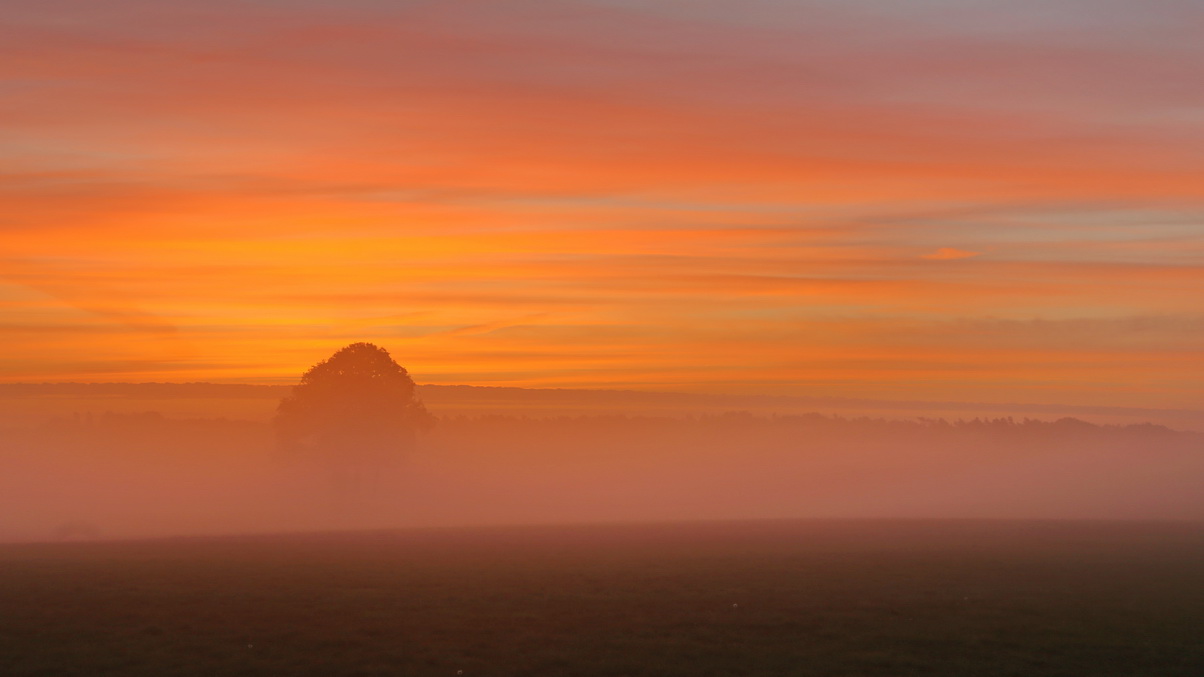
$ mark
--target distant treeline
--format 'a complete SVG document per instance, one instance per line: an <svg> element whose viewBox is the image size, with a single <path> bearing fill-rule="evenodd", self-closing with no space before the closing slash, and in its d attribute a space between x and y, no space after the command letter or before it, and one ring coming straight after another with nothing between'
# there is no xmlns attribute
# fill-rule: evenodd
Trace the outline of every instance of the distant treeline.
<svg viewBox="0 0 1204 677"><path fill-rule="evenodd" d="M805 440L808 435L851 437L867 436L897 439L950 434L959 436L976 435L1014 441L1056 438L1135 440L1141 438L1197 440L1204 444L1204 433L1178 431L1152 423L1128 424L1097 424L1070 417L1053 420L1008 417L961 419L929 418L895 419L830 415L814 413L795 415L760 415L743 411L683 416L590 415L539 417L491 414L437 417L438 428L444 433L455 435L455 431L531 433L572 436L578 434L590 437L601 435L660 433L707 432L728 434L755 433L798 434ZM153 411L134 413L77 414L58 418L36 427L61 433L91 431L140 429L170 431L237 428L241 430L266 427L266 424L217 418L173 418Z"/></svg>
<svg viewBox="0 0 1204 677"><path fill-rule="evenodd" d="M448 429L497 430L578 433L586 435L615 434L625 431L637 434L651 431L672 432L700 431L727 434L777 434L804 442L815 437L873 437L885 440L949 435L963 437L967 435L998 438L1002 441L1071 438L1084 440L1121 438L1131 441L1141 438L1197 440L1204 444L1204 433L1177 431L1165 426L1151 423L1127 424L1097 424L1070 417L1053 420L1008 417L963 419L927 418L896 419L831 415L815 413L792 415L773 414L761 415L748 412L727 413L669 417L614 415L590 415L537 418L504 415L453 416L441 418L441 426Z"/></svg>
<svg viewBox="0 0 1204 677"><path fill-rule="evenodd" d="M774 411L796 413L811 411L913 412L917 416L964 411L967 415L1032 414L1047 416L1095 416L1144 420L1174 421L1176 427L1196 429L1204 425L1204 412L1182 409L1151 409L1128 407L1044 404L904 401L802 396L738 395L586 389L538 389L517 387L419 384L416 393L432 410L447 409L486 411L589 411L672 413L733 410L746 410L764 413ZM292 385L194 383L0 383L0 399L71 399L124 398L142 400L167 399L239 399L246 400L279 399L291 393Z"/></svg>

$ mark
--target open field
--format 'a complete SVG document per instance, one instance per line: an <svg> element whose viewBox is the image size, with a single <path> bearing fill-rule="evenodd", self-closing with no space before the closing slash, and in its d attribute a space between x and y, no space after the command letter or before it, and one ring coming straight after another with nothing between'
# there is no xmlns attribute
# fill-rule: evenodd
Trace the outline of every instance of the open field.
<svg viewBox="0 0 1204 677"><path fill-rule="evenodd" d="M808 521L625 526L491 528L0 546L0 675L343 675L886 675L1204 675L1204 527L1197 523Z"/></svg>

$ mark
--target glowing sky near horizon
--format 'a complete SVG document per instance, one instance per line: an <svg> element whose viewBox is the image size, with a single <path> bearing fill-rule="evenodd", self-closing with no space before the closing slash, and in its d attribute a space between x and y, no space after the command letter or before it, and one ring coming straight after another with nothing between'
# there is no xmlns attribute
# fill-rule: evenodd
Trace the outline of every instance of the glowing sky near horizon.
<svg viewBox="0 0 1204 677"><path fill-rule="evenodd" d="M1192 407L1204 396L1204 5L1166 0L665 1L377 2L7 0L0 28L0 381L287 381L346 343L367 339L386 347L420 382Z"/></svg>

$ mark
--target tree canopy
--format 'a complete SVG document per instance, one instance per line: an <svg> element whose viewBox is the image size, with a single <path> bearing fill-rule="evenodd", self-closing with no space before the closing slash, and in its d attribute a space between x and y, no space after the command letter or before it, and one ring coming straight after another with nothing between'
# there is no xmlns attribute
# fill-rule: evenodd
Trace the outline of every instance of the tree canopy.
<svg viewBox="0 0 1204 677"><path fill-rule="evenodd" d="M291 395L281 399L274 422L279 446L288 451L307 451L361 459L401 451L411 443L415 431L429 427L434 420L416 396L414 383L406 370L394 361L386 350L370 343L359 342L346 346L304 373Z"/></svg>

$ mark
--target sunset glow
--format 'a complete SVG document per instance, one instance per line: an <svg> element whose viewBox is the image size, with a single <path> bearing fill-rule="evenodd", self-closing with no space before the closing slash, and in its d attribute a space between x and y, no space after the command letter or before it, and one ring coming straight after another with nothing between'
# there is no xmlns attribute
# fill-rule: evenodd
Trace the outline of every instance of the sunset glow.
<svg viewBox="0 0 1204 677"><path fill-rule="evenodd" d="M781 394L926 400L1197 407L1204 396L1204 49L1201 6L1167 1L1085 2L647 2L566 0L555 2L194 2L13 0L0 23L0 337L0 381L286 382L350 341L383 345L421 383Z"/></svg>

